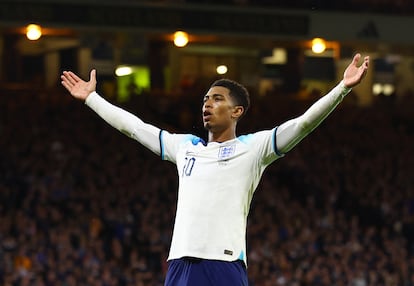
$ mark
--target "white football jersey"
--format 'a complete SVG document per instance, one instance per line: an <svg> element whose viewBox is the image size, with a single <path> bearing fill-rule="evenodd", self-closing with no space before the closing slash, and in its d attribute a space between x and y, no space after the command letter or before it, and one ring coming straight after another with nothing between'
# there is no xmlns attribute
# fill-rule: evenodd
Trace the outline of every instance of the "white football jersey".
<svg viewBox="0 0 414 286"><path fill-rule="evenodd" d="M262 131L248 135L241 136L222 143L212 142L205 144L202 139L192 135L171 134L163 130L160 137L162 158L176 164L178 170L179 182L177 209L170 253L168 259L174 259L186 256L209 259L232 261L239 259L247 263L246 254L246 224L252 196L266 167L280 156L275 148L275 129Z"/></svg>

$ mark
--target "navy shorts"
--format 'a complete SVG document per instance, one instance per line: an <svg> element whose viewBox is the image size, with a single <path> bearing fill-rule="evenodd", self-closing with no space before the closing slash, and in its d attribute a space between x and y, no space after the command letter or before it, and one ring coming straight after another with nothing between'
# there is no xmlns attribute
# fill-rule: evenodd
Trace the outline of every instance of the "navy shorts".
<svg viewBox="0 0 414 286"><path fill-rule="evenodd" d="M231 262L193 258L181 258L168 261L168 270L165 281L165 286L248 286L247 272L243 261L240 260Z"/></svg>

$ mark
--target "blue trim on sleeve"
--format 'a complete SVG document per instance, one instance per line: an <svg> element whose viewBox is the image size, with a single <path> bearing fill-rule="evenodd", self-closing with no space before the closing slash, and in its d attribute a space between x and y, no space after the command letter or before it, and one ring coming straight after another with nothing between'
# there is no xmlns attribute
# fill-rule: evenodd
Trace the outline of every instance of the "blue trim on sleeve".
<svg viewBox="0 0 414 286"><path fill-rule="evenodd" d="M278 127L278 126L274 128L273 135L273 149L276 154L281 157L284 156L284 153L280 152L277 148L277 140L276 135Z"/></svg>
<svg viewBox="0 0 414 286"><path fill-rule="evenodd" d="M252 134L248 134L246 135L242 135L238 137L239 140L244 143L248 143L253 137L253 135Z"/></svg>
<svg viewBox="0 0 414 286"><path fill-rule="evenodd" d="M202 143L205 147L206 146L206 142L201 138L193 135L191 135L191 140L192 144L196 146L198 143Z"/></svg>
<svg viewBox="0 0 414 286"><path fill-rule="evenodd" d="M159 135L160 152L160 156L162 160L165 160L164 155L164 146L162 142L162 136L163 130L160 130Z"/></svg>

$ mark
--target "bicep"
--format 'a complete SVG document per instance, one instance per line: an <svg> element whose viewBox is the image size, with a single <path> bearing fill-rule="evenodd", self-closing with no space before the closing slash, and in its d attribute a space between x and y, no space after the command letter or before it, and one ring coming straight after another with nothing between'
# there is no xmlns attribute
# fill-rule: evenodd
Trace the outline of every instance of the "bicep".
<svg viewBox="0 0 414 286"><path fill-rule="evenodd" d="M282 153L286 153L299 143L307 134L300 123L300 117L292 119L280 125L276 131L276 146L277 150Z"/></svg>

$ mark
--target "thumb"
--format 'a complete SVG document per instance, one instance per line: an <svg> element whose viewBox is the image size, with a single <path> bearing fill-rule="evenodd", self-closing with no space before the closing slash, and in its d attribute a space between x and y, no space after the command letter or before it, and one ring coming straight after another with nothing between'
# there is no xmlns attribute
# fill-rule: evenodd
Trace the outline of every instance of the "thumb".
<svg viewBox="0 0 414 286"><path fill-rule="evenodd" d="M90 73L90 82L96 84L96 69L92 69Z"/></svg>
<svg viewBox="0 0 414 286"><path fill-rule="evenodd" d="M352 64L356 66L357 66L358 62L360 61L361 55L360 53L357 53L354 57L352 61Z"/></svg>

